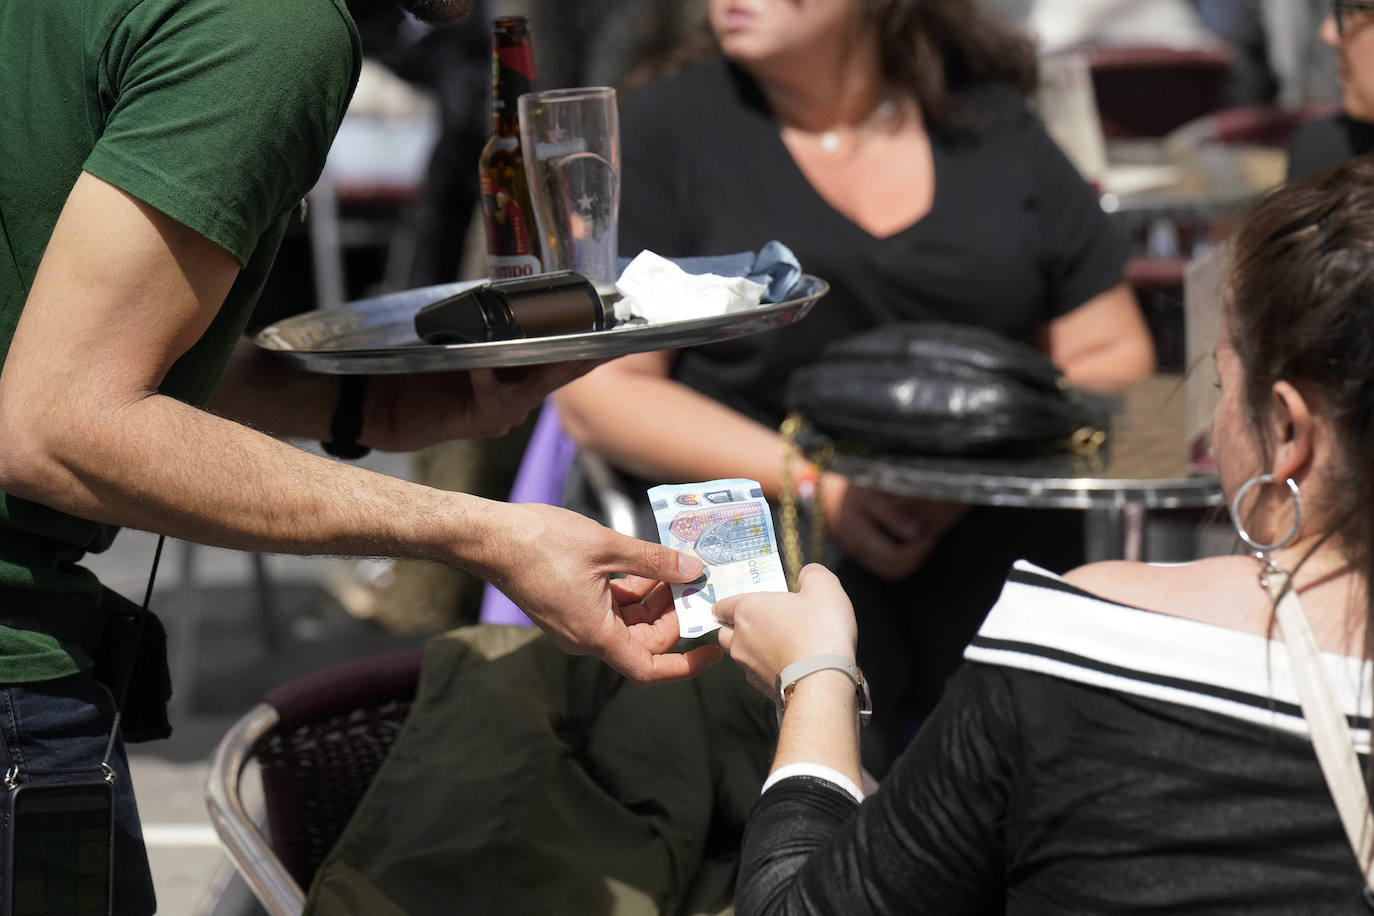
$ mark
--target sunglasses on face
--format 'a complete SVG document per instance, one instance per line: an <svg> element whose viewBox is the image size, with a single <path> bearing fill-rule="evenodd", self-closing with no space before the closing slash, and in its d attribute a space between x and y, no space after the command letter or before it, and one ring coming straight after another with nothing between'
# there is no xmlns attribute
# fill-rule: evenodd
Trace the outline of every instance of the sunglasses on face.
<svg viewBox="0 0 1374 916"><path fill-rule="evenodd" d="M1332 11L1336 23L1338 34L1344 35L1347 23L1353 15L1366 14L1374 14L1374 0L1335 0L1332 4Z"/></svg>

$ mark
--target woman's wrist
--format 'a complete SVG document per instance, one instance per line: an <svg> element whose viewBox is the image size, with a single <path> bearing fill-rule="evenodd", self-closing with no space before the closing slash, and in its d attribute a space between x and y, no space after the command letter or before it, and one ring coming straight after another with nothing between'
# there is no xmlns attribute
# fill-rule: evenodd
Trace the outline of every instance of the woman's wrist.
<svg viewBox="0 0 1374 916"><path fill-rule="evenodd" d="M842 671L834 669L822 669L803 677L792 686L788 706L789 711L796 705L811 705L816 703L837 704L856 715L858 708L858 697L852 679Z"/></svg>
<svg viewBox="0 0 1374 916"><path fill-rule="evenodd" d="M816 504L815 511L823 517L827 526L833 531L838 525L845 496L850 484L848 478L832 471L828 471L821 475L816 486Z"/></svg>
<svg viewBox="0 0 1374 916"><path fill-rule="evenodd" d="M772 770L799 763L819 764L841 773L857 786L863 781L859 762L858 741L860 728L859 699L852 682L843 672L825 669L803 679L796 684L780 726L779 743Z"/></svg>
<svg viewBox="0 0 1374 916"><path fill-rule="evenodd" d="M803 458L797 458L792 467L792 487L799 505L809 510L814 506L817 496L820 475L815 465L811 462Z"/></svg>

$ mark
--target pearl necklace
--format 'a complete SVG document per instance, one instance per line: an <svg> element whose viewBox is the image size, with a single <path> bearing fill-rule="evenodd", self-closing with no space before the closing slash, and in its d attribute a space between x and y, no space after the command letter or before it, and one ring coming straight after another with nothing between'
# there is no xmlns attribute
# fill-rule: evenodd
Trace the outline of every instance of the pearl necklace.
<svg viewBox="0 0 1374 916"><path fill-rule="evenodd" d="M853 130L854 139L865 138L873 133L876 128L877 124L891 119L896 114L896 104L890 99L885 99L879 103L871 114ZM819 137L819 145L826 154L834 155L840 151L841 141L838 132L831 130L822 133Z"/></svg>

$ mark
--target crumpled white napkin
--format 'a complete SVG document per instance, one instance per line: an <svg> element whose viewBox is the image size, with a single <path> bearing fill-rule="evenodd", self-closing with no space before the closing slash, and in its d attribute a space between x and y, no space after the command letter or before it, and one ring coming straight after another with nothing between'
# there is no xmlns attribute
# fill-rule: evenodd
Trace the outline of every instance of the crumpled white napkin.
<svg viewBox="0 0 1374 916"><path fill-rule="evenodd" d="M743 277L725 277L713 274L690 274L668 259L646 250L634 258L622 273L615 286L623 298L615 303L615 315L618 322L641 316L650 324L712 316L757 307L768 287Z"/></svg>

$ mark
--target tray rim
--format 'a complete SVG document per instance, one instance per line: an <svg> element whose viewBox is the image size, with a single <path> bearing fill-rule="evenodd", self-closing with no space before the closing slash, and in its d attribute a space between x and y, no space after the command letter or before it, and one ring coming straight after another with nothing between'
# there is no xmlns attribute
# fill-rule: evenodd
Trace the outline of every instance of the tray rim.
<svg viewBox="0 0 1374 916"><path fill-rule="evenodd" d="M434 301L489 282L483 279L425 286L352 301L332 308L311 310L279 320L259 330L252 339L259 350L319 374L399 374L523 366L571 360L608 358L642 351L633 349L606 355L555 357L546 361L530 356L531 349L559 350L602 340L619 341L629 337L688 336L718 328L728 329L760 323L766 326L721 337L722 341L775 329L800 321L830 288L826 280L804 272L798 283L806 282L813 288L804 295L735 312L657 324L623 325L604 330L499 341L435 345L422 343L356 348L296 347L282 337L282 328L346 310L361 316L393 299L397 311L413 307L416 311ZM427 356L426 362L454 362L450 365L411 368L394 366L395 361ZM794 311L800 313L784 323L768 327L770 320ZM646 347L644 351L675 348L670 340ZM512 362L502 362L499 357L509 351L518 351ZM703 342L679 344L692 347ZM424 298L427 291L433 291L432 297ZM366 320L357 327L367 328Z"/></svg>

